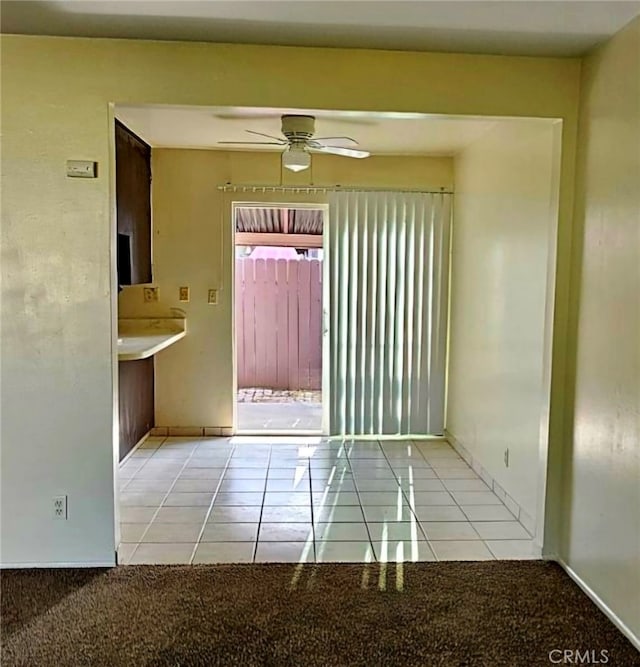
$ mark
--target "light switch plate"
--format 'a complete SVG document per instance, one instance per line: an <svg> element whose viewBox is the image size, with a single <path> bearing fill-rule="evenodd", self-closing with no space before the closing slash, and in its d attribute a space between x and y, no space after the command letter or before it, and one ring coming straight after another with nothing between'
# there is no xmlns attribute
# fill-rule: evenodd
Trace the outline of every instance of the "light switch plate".
<svg viewBox="0 0 640 667"><path fill-rule="evenodd" d="M85 160L67 160L66 167L66 174L68 177L81 178L97 178L97 162Z"/></svg>
<svg viewBox="0 0 640 667"><path fill-rule="evenodd" d="M190 298L190 291L188 286L183 286L179 288L179 301L182 302L189 302Z"/></svg>
<svg viewBox="0 0 640 667"><path fill-rule="evenodd" d="M208 290L208 304L213 305L217 305L218 303L218 290L214 288Z"/></svg>

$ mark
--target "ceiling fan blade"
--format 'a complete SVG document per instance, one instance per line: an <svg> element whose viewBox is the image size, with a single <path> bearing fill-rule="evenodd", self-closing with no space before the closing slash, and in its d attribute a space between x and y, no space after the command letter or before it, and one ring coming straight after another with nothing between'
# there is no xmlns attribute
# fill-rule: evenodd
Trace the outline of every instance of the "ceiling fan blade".
<svg viewBox="0 0 640 667"><path fill-rule="evenodd" d="M369 151L358 150L335 146L320 146L316 147L311 147L311 150L332 154L355 158L365 158L370 156Z"/></svg>
<svg viewBox="0 0 640 667"><path fill-rule="evenodd" d="M352 143L358 146L358 141L350 137L346 136L334 136L330 137L313 137L312 141L316 141L320 142L325 141L347 141Z"/></svg>
<svg viewBox="0 0 640 667"><path fill-rule="evenodd" d="M282 146L281 142L269 142L247 141L219 141L216 143L221 144L246 145L273 145Z"/></svg>
<svg viewBox="0 0 640 667"><path fill-rule="evenodd" d="M289 144L287 140L280 137L278 137L255 131L249 130L244 130L247 132L256 135L266 137L271 139L275 139L280 144L284 145Z"/></svg>

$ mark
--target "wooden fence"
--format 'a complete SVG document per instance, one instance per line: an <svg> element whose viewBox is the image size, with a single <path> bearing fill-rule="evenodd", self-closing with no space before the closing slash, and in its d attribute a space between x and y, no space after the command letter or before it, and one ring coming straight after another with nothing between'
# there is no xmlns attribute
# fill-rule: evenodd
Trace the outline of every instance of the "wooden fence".
<svg viewBox="0 0 640 667"><path fill-rule="evenodd" d="M236 258L235 297L236 344L238 387L262 387L278 389L321 389L322 339L322 261L317 259L258 259L250 258Z"/></svg>

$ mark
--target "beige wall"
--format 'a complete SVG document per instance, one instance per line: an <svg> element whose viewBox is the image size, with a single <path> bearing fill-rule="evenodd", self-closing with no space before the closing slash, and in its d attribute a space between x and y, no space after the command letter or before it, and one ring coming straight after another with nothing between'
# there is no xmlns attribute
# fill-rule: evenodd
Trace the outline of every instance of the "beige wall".
<svg viewBox="0 0 640 667"><path fill-rule="evenodd" d="M556 340L564 340L568 291L567 256L570 244L580 61L576 59L532 58L98 39L83 39L3 35L0 45L2 88L2 500L0 560L3 564L113 563L115 546L114 515L116 333L115 230L112 163L113 149L110 103L316 108L502 116L536 116L564 118L560 218ZM65 178L66 159L97 159L100 168L96 180ZM67 492L70 518L65 523L51 521L51 497ZM557 345L555 394L563 396L563 350ZM561 454L562 413L558 409L551 415L557 455Z"/></svg>
<svg viewBox="0 0 640 667"><path fill-rule="evenodd" d="M541 424L549 392L545 382L545 330L552 323L547 320L547 284L554 267L550 265L557 217L555 172L557 124L547 121L508 121L497 125L456 157L454 212L451 270L451 309L447 412L446 429L524 510L523 522L531 529L537 517ZM509 450L509 467L504 462L505 450Z"/></svg>
<svg viewBox="0 0 640 667"><path fill-rule="evenodd" d="M228 182L239 184L279 184L281 175L280 154L199 150L154 149L152 153L153 187L153 248L154 282L160 287L158 305L143 303L141 286L126 288L119 297L121 317L171 312L170 308L181 308L187 315L188 336L179 343L156 357L156 424L162 426L232 426L233 374L231 266L232 246L230 211L231 201L245 197L257 202L265 198L258 194L234 195L221 193L216 186ZM453 159L443 157L372 157L364 161L314 154L313 172L283 173L286 184L309 184L311 175L315 185L327 185L448 189L453 188ZM191 300L187 304L178 302L178 289L182 284L191 287ZM207 305L207 290L212 287L221 289L218 306ZM323 203L327 197L318 194L293 196L296 200ZM279 194L266 199L289 201L292 195Z"/></svg>
<svg viewBox="0 0 640 667"><path fill-rule="evenodd" d="M570 377L575 375L575 405L573 426L567 435L560 556L633 632L640 649L640 18L586 60L583 69L576 199L573 298L573 325L569 345L575 353L575 366L570 367ZM568 392L568 408L571 412L572 394Z"/></svg>

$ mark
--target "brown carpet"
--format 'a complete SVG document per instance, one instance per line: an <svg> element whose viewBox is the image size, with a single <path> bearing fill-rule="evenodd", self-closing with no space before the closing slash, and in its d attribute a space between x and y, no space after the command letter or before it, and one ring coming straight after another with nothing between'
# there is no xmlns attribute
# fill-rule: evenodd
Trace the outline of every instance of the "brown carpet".
<svg viewBox="0 0 640 667"><path fill-rule="evenodd" d="M210 666L395 666L550 666L549 652L557 648L608 653L608 665L627 667L640 664L640 654L554 563L530 562L434 563L374 565L304 565L132 566L108 570L49 570L3 571L2 576L2 665L119 667Z"/></svg>

